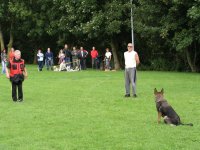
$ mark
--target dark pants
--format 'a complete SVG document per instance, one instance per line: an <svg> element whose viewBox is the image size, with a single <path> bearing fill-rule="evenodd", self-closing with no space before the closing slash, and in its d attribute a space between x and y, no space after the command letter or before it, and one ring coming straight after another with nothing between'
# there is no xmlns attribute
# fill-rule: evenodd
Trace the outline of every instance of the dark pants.
<svg viewBox="0 0 200 150"><path fill-rule="evenodd" d="M53 70L53 60L51 60L47 59L46 62L46 66L48 71L50 67L51 70Z"/></svg>
<svg viewBox="0 0 200 150"><path fill-rule="evenodd" d="M92 69L94 69L94 66L97 70L98 68L98 59L96 58L92 58Z"/></svg>
<svg viewBox="0 0 200 150"><path fill-rule="evenodd" d="M71 66L70 57L65 57L66 68L67 66Z"/></svg>
<svg viewBox="0 0 200 150"><path fill-rule="evenodd" d="M43 61L38 61L38 65L39 71L42 71L43 65Z"/></svg>
<svg viewBox="0 0 200 150"><path fill-rule="evenodd" d="M80 60L81 70L85 70L86 68L86 60L87 59L83 58L81 59Z"/></svg>
<svg viewBox="0 0 200 150"><path fill-rule="evenodd" d="M17 99L22 100L23 100L23 94L22 85L22 81L17 82L19 83L11 82L12 84L12 97L13 101L17 101ZM17 96L17 88L18 90L18 99Z"/></svg>

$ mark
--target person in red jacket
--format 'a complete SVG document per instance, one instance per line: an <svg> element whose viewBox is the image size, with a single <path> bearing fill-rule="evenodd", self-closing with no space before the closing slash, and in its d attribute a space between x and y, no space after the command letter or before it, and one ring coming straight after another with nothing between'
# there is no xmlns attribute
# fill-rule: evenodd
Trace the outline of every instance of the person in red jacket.
<svg viewBox="0 0 200 150"><path fill-rule="evenodd" d="M10 50L8 57L10 61L11 60L15 57L14 56L15 48L14 50L13 46Z"/></svg>
<svg viewBox="0 0 200 150"><path fill-rule="evenodd" d="M21 52L18 50L17 49L14 53L14 58L12 60L10 59L7 65L6 71L6 75L8 79L10 79L12 86L12 98L15 103L18 99L18 101L21 102L23 101L23 97L22 82L24 81L24 77L27 77L27 71L25 67L25 64L23 59L21 59ZM17 88L18 90L18 94L17 93ZM17 94L18 96L17 98Z"/></svg>
<svg viewBox="0 0 200 150"><path fill-rule="evenodd" d="M96 47L92 47L91 54L92 64L92 68L93 70L95 65L96 70L97 68L98 64L97 66L98 60L98 51L94 48Z"/></svg>

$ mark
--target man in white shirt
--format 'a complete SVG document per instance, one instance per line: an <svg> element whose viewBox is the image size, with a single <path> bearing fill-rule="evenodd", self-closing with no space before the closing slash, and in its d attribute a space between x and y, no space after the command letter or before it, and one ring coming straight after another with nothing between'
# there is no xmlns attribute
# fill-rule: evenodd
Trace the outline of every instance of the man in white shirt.
<svg viewBox="0 0 200 150"><path fill-rule="evenodd" d="M137 97L136 92L136 67L140 62L139 57L136 51L134 51L134 48L132 43L128 43L127 49L129 50L124 53L125 65L125 86L126 92L125 97L130 97L130 83L132 87L132 91L133 97Z"/></svg>

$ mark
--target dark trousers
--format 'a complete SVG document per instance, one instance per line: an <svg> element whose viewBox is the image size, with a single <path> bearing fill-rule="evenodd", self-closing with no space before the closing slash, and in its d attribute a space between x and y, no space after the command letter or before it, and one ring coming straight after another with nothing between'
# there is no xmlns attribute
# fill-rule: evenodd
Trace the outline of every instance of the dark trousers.
<svg viewBox="0 0 200 150"><path fill-rule="evenodd" d="M96 58L92 58L92 69L94 69L94 66L97 70L98 68L98 59Z"/></svg>
<svg viewBox="0 0 200 150"><path fill-rule="evenodd" d="M83 58L81 59L80 60L81 70L85 70L86 68L86 60L87 59Z"/></svg>
<svg viewBox="0 0 200 150"><path fill-rule="evenodd" d="M11 82L12 84L12 97L13 101L17 101L17 99L22 100L23 100L23 94L22 85L22 81L17 82L19 83ZM18 99L17 96L17 89L18 91Z"/></svg>
<svg viewBox="0 0 200 150"><path fill-rule="evenodd" d="M39 71L42 71L43 65L43 61L38 61L38 65Z"/></svg>

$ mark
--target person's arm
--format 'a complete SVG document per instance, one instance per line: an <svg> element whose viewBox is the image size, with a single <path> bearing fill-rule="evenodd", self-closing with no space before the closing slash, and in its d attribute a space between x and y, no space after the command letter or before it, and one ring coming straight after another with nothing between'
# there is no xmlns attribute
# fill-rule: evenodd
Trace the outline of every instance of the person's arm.
<svg viewBox="0 0 200 150"><path fill-rule="evenodd" d="M97 50L97 54L96 57L100 56L99 55Z"/></svg>
<svg viewBox="0 0 200 150"><path fill-rule="evenodd" d="M8 60L6 67L6 76L9 80L10 77L9 70L11 66L9 61Z"/></svg>
<svg viewBox="0 0 200 150"><path fill-rule="evenodd" d="M27 74L26 66L23 71L23 74L26 79L28 76L28 72Z"/></svg>
<svg viewBox="0 0 200 150"><path fill-rule="evenodd" d="M9 70L6 66L6 76L9 80L10 77L9 72L8 70Z"/></svg>
<svg viewBox="0 0 200 150"><path fill-rule="evenodd" d="M88 52L89 51L85 50L86 55L84 56L87 57L88 53Z"/></svg>
<svg viewBox="0 0 200 150"><path fill-rule="evenodd" d="M138 65L139 65L140 62L138 54L136 52L135 58L137 66Z"/></svg>

